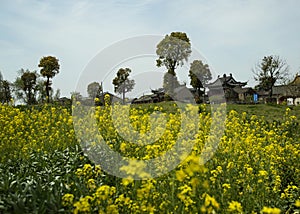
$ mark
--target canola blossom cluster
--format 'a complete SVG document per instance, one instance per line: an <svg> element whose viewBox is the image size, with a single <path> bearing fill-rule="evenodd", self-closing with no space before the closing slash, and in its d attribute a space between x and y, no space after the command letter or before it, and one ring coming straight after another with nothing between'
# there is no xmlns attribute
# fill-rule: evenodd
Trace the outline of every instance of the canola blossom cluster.
<svg viewBox="0 0 300 214"><path fill-rule="evenodd" d="M25 213L47 213L51 212L72 213L297 213L300 209L300 142L298 119L287 108L282 121L267 122L264 118L234 111L227 112L226 120L222 121L222 109L209 112L209 106L199 106L202 110L198 112L198 106L186 105L181 107L174 103L128 106L86 107L77 102L76 115L64 107L54 106L33 107L22 109L0 104L0 124L1 128L0 161L0 213L20 212ZM225 130L220 129L212 123L223 123ZM118 172L120 176L115 176L110 173ZM175 152L164 157L170 150ZM115 160L114 153L120 154ZM103 152L109 150L115 153ZM217 147L213 142L218 141Z"/></svg>

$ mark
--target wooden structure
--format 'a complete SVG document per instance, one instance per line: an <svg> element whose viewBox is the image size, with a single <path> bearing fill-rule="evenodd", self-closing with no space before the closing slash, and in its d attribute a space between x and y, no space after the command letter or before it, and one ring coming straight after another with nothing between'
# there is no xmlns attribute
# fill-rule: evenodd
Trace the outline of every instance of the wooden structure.
<svg viewBox="0 0 300 214"><path fill-rule="evenodd" d="M240 98L244 99L247 95L249 92L249 94L253 92L252 90L242 88L248 83L246 82L240 82L235 80L231 73L228 77L225 73L222 77L218 76L217 80L211 83L206 85L208 87L209 91L208 90L208 95L210 99L214 99L214 97L218 97L220 99L224 99L229 103L237 103L241 101Z"/></svg>
<svg viewBox="0 0 300 214"><path fill-rule="evenodd" d="M160 89L152 90L151 89L152 94L148 95L144 95L138 98L134 98L131 103L134 104L152 103L156 103L164 101L165 97L165 90L162 88L158 88Z"/></svg>

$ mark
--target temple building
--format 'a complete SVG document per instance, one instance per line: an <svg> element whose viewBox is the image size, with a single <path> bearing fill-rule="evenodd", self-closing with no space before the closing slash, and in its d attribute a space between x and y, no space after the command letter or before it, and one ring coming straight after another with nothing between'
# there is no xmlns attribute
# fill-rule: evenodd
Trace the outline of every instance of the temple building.
<svg viewBox="0 0 300 214"><path fill-rule="evenodd" d="M253 94L255 94L255 91L251 88L248 87L246 88L243 87L247 85L247 82L242 82L235 80L231 73L228 77L225 73L222 77L218 76L217 80L205 86L209 89L208 93L208 97L212 100L220 101L222 99L228 103L246 103L253 102Z"/></svg>

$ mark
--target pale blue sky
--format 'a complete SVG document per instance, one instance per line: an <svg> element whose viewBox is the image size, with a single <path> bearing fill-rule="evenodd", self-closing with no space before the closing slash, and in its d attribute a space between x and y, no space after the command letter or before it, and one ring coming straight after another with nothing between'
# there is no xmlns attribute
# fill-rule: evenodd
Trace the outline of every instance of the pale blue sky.
<svg viewBox="0 0 300 214"><path fill-rule="evenodd" d="M100 51L114 43L127 38L144 35L166 35L173 31L183 31L187 33L192 43L192 47L198 50L205 57L216 74L231 73L240 81L249 81L250 87L255 84L251 68L265 55L278 55L288 62L292 75L300 71L300 1L296 0L231 0L227 1L215 0L207 1L201 0L195 1L183 0L166 1L154 0L140 1L136 0L130 1L121 0L117 1L74 1L6 0L1 0L0 5L0 69L5 79L13 81L21 68L33 70L38 70L38 62L42 56L53 55L59 58L61 66L60 74L53 78L54 89L60 88L62 96L69 96L71 91L75 90L78 79L82 71L92 58ZM104 86L111 91L111 80L107 79ZM188 81L187 74L182 74L182 81Z"/></svg>

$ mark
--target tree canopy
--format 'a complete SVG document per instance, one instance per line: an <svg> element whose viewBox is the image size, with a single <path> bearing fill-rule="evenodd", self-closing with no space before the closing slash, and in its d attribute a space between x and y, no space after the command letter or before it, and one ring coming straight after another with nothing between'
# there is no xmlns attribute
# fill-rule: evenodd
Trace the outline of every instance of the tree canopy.
<svg viewBox="0 0 300 214"><path fill-rule="evenodd" d="M192 51L191 50L191 46L190 41L186 34L187 33L179 32L173 32L169 35L166 35L163 40L159 42L157 46L156 53L159 57L156 61L158 67L164 66L167 68L167 72L173 75L175 75L175 70L178 66L182 66L183 65L185 61L187 61Z"/></svg>
<svg viewBox="0 0 300 214"><path fill-rule="evenodd" d="M90 98L95 99L96 97L100 97L101 89L102 91L101 85L97 82L93 82L89 84L87 88L87 91Z"/></svg>
<svg viewBox="0 0 300 214"><path fill-rule="evenodd" d="M195 88L197 90L199 95L200 95L200 90L201 88L205 89L205 85L209 82L208 81L212 79L212 75L209 67L208 64L202 64L204 63L200 60L195 60L190 64L189 76L191 80L190 83L194 89Z"/></svg>
<svg viewBox="0 0 300 214"><path fill-rule="evenodd" d="M123 105L125 102L125 94L133 89L134 85L135 85L135 81L133 80L128 79L129 76L131 72L131 69L127 68L120 68L117 73L117 76L113 79L114 91L117 93L122 94L123 98Z"/></svg>
<svg viewBox="0 0 300 214"><path fill-rule="evenodd" d="M269 91L269 96L271 97L273 93L272 89L275 84L284 82L289 75L289 67L285 61L278 56L275 56L271 55L269 56L264 56L264 58L260 61L262 62L257 63L253 70L254 75L254 79L259 82L258 83L257 88L262 90Z"/></svg>
<svg viewBox="0 0 300 214"><path fill-rule="evenodd" d="M31 71L22 69L19 71L20 75L20 76L16 78L15 82L14 83L15 93L18 99L23 99L24 102L30 105L31 104L35 104L36 102L36 93L38 88L37 87L37 80L38 76L36 72L37 71Z"/></svg>
<svg viewBox="0 0 300 214"><path fill-rule="evenodd" d="M41 68L40 72L42 76L47 78L46 82L45 83L46 91L47 101L49 104L50 98L50 94L51 84L50 79L54 77L55 75L59 73L60 66L58 62L59 61L56 57L50 56L45 56L47 57L42 57L39 63L38 67L42 67Z"/></svg>

